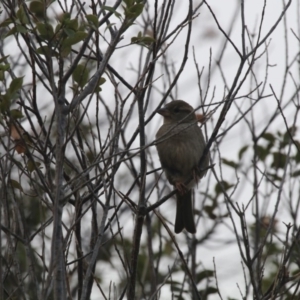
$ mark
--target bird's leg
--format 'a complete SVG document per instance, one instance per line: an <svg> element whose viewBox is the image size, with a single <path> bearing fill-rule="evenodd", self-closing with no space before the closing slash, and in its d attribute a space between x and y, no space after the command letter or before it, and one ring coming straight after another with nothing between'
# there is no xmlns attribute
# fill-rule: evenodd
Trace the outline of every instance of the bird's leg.
<svg viewBox="0 0 300 300"><path fill-rule="evenodd" d="M182 195L186 193L188 189L187 188L185 184L181 182L176 182L175 184L175 188L178 189L179 193Z"/></svg>
<svg viewBox="0 0 300 300"><path fill-rule="evenodd" d="M193 177L194 181L197 185L197 189L198 187L198 183L200 179L199 175L200 171L199 173L199 168L197 165L193 170Z"/></svg>

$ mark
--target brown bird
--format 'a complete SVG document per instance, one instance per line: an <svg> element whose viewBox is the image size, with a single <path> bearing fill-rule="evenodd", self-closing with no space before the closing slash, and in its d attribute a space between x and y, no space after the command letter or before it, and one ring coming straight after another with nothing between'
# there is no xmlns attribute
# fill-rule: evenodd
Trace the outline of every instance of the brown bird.
<svg viewBox="0 0 300 300"><path fill-rule="evenodd" d="M198 165L206 145L201 129L197 126L197 119L192 106L181 100L176 100L169 103L163 108L157 110L157 112L164 117L164 123L159 129L156 135L156 145L161 164L164 171L169 182L177 188L176 196L177 200L177 204L175 226L175 233L180 233L184 228L191 233L195 233L196 231L193 214L192 199L192 188L206 173L206 169L209 163L209 155L207 155L202 166L203 171L201 172Z"/></svg>

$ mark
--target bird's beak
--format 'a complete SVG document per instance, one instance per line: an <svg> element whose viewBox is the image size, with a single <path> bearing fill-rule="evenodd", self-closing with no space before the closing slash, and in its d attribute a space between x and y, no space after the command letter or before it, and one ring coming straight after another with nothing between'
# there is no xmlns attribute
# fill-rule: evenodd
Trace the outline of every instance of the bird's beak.
<svg viewBox="0 0 300 300"><path fill-rule="evenodd" d="M165 117L169 117L170 115L170 111L168 109L164 108L161 108L159 109L155 112Z"/></svg>

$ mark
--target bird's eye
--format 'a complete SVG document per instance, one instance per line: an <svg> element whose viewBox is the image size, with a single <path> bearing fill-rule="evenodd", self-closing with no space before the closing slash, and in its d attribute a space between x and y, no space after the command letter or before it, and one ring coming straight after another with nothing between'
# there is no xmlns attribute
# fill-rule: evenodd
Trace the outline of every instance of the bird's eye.
<svg viewBox="0 0 300 300"><path fill-rule="evenodd" d="M179 111L180 111L178 107L175 107L174 110L175 113L179 113Z"/></svg>

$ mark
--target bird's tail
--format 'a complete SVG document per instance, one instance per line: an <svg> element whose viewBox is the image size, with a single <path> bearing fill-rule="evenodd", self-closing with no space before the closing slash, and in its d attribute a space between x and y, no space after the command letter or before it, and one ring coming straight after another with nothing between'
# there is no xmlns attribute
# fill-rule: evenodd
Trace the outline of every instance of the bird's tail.
<svg viewBox="0 0 300 300"><path fill-rule="evenodd" d="M176 194L177 202L176 214L175 225L175 233L179 233L185 228L188 232L192 233L196 233L196 229L194 221L193 211L192 200L192 190L188 190L186 193L182 194L181 195L178 191Z"/></svg>

